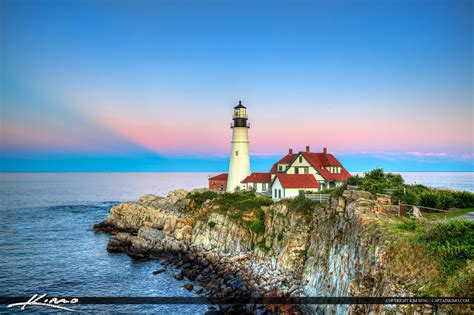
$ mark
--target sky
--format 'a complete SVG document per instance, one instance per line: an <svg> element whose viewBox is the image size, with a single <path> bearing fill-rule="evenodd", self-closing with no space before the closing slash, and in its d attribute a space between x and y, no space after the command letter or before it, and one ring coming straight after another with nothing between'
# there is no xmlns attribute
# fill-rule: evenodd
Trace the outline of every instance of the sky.
<svg viewBox="0 0 474 315"><path fill-rule="evenodd" d="M325 147L339 159L349 171L367 171L377 166L389 171L474 171L473 54L473 1L461 1L144 1L54 1L2 0L0 6L0 171L227 171L230 148L232 111L240 99L247 106L251 127L249 131L252 171L265 171L291 148L296 152L308 145L317 153Z"/></svg>

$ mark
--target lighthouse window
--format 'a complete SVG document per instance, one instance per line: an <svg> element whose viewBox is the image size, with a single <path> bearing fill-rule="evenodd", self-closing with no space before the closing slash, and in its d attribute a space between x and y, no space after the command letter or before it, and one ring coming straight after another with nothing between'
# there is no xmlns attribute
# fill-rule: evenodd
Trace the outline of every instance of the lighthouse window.
<svg viewBox="0 0 474 315"><path fill-rule="evenodd" d="M236 150L235 155L238 156L238 151L237 152Z"/></svg>

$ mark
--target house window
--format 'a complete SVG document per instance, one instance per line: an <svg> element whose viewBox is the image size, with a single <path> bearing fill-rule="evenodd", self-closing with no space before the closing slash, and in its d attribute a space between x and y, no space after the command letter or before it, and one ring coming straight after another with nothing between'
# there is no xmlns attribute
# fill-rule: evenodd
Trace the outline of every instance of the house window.
<svg viewBox="0 0 474 315"><path fill-rule="evenodd" d="M266 191L267 189L267 184L266 183L262 183L262 191Z"/></svg>
<svg viewBox="0 0 474 315"><path fill-rule="evenodd" d="M302 163L302 156L299 156L299 163Z"/></svg>
<svg viewBox="0 0 474 315"><path fill-rule="evenodd" d="M299 174L299 168L297 167L295 167L295 174Z"/></svg>
<svg viewBox="0 0 474 315"><path fill-rule="evenodd" d="M298 192L300 196L304 195L304 190L299 190Z"/></svg>
<svg viewBox="0 0 474 315"><path fill-rule="evenodd" d="M304 167L304 174L308 174L309 172L309 168L308 167Z"/></svg>
<svg viewBox="0 0 474 315"><path fill-rule="evenodd" d="M282 171L283 169L282 165L279 165L278 168L279 171Z"/></svg>
<svg viewBox="0 0 474 315"><path fill-rule="evenodd" d="M274 197L277 198L277 190L275 187L274 192Z"/></svg>
<svg viewBox="0 0 474 315"><path fill-rule="evenodd" d="M238 151L237 152L236 150L235 155L238 156Z"/></svg>
<svg viewBox="0 0 474 315"><path fill-rule="evenodd" d="M281 199L281 189L279 189L278 192L278 198Z"/></svg>

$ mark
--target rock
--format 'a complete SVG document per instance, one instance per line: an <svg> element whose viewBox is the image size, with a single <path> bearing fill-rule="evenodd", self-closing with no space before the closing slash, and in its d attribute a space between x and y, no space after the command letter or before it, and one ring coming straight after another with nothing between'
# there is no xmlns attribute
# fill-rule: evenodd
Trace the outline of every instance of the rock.
<svg viewBox="0 0 474 315"><path fill-rule="evenodd" d="M176 274L175 273L174 278L178 280L183 280L184 278L184 276L180 273Z"/></svg>
<svg viewBox="0 0 474 315"><path fill-rule="evenodd" d="M378 194L377 192L376 197L377 202L383 205L391 205L392 203L392 197L390 195L382 194Z"/></svg>
<svg viewBox="0 0 474 315"><path fill-rule="evenodd" d="M166 269L159 269L154 271L153 272L152 274L154 275L157 275L161 273L166 272Z"/></svg>
<svg viewBox="0 0 474 315"><path fill-rule="evenodd" d="M193 284L189 282L183 285L183 286L186 290L191 291L193 288Z"/></svg>
<svg viewBox="0 0 474 315"><path fill-rule="evenodd" d="M229 287L227 287L222 291L224 297L225 296L229 296L233 293L233 289Z"/></svg>
<svg viewBox="0 0 474 315"><path fill-rule="evenodd" d="M107 246L107 250L113 252L121 252L126 251L130 242L127 243L123 242L115 236L111 236L109 239Z"/></svg>
<svg viewBox="0 0 474 315"><path fill-rule="evenodd" d="M164 198L156 195L151 194L147 194L139 198L138 202L143 204L148 205L152 204L155 201L157 201Z"/></svg>
<svg viewBox="0 0 474 315"><path fill-rule="evenodd" d="M374 195L369 192L356 190L345 190L343 193L343 197L344 197L347 199L354 200L363 199L372 200L374 199Z"/></svg>
<svg viewBox="0 0 474 315"><path fill-rule="evenodd" d="M193 286L194 290L197 294L199 294L203 293L204 289L204 288L198 285L194 285L196 286Z"/></svg>

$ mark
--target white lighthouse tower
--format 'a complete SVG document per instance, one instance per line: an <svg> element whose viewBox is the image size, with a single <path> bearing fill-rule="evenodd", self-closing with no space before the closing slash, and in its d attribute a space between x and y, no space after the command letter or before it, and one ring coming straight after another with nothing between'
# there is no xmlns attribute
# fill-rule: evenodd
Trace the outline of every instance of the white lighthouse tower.
<svg viewBox="0 0 474 315"><path fill-rule="evenodd" d="M233 122L231 125L233 131L232 138L232 147L230 155L230 162L227 183L227 191L230 192L241 186L241 181L245 179L250 173L249 143L248 134L248 130L250 127L247 121L247 109L242 104L240 100L239 103L234 109Z"/></svg>

